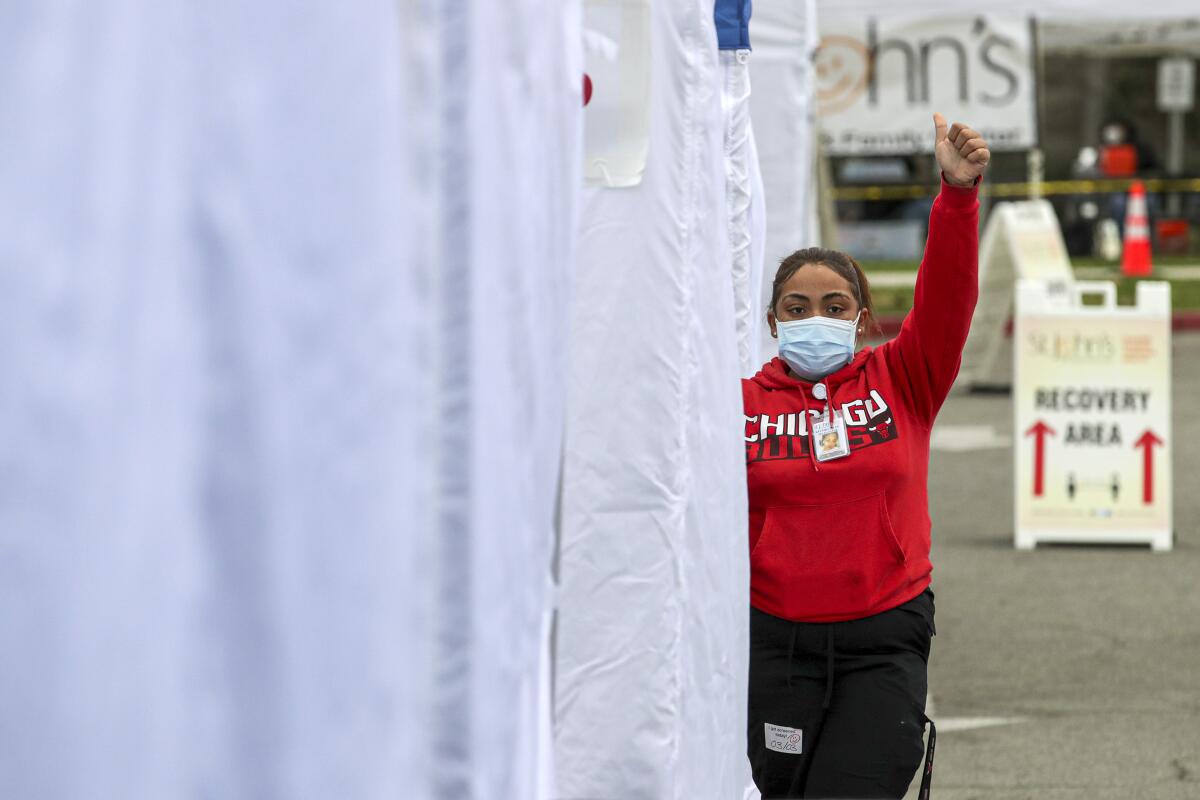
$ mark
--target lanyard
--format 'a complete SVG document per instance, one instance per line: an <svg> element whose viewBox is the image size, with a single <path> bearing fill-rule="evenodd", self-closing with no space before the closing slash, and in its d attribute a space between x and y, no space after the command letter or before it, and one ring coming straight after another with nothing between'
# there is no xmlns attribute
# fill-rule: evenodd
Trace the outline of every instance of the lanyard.
<svg viewBox="0 0 1200 800"><path fill-rule="evenodd" d="M932 720L925 716L924 718L929 727L928 739L922 780L920 790L918 796L918 800L929 800L933 771L936 737L936 728Z"/></svg>

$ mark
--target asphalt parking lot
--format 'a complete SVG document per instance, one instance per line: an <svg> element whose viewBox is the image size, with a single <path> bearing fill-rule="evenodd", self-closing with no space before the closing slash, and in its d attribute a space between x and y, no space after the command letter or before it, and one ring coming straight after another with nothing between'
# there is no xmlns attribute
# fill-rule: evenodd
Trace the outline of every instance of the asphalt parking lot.
<svg viewBox="0 0 1200 800"><path fill-rule="evenodd" d="M1200 799L1200 451L1187 445L1200 440L1196 398L1200 391L1200 333L1175 335L1173 399L1175 549L1153 554L1148 547L1053 546L1022 553L1013 548L1013 468L1011 447L991 446L957 451L935 450L931 457L930 484L938 631L929 668L933 715L939 727L933 796L939 800L1134 800ZM953 395L941 413L938 426L992 426L998 441L1012 437L1012 405L1007 395ZM918 780L908 794L915 798Z"/></svg>

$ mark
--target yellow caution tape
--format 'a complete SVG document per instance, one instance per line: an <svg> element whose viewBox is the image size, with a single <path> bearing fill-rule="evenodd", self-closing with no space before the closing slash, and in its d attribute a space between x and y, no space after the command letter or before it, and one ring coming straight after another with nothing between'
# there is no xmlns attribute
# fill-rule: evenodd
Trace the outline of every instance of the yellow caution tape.
<svg viewBox="0 0 1200 800"><path fill-rule="evenodd" d="M886 200L911 199L934 196L938 189L937 185L912 184L880 186L845 187L834 189L834 199L839 200ZM1043 181L1040 186L1040 195L1123 193L1128 191L1135 179L1096 179L1092 180L1073 180ZM1200 178L1178 179L1150 178L1141 180L1147 192L1200 192ZM994 197L1029 197L1033 183L1027 182L994 183L984 182L981 193Z"/></svg>

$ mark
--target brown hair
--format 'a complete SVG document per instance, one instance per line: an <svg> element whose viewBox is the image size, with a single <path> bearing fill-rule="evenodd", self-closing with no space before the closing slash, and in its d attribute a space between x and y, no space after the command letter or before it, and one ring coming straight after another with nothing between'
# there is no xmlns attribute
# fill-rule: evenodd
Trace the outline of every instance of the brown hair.
<svg viewBox="0 0 1200 800"><path fill-rule="evenodd" d="M864 330L876 332L880 330L875 317L870 292L869 282L860 265L848 254L830 249L818 247L811 247L795 251L781 262L774 279L769 313L773 313L782 291L783 284L797 271L802 267L811 264L826 266L848 282L852 289L854 296L865 316L863 323Z"/></svg>

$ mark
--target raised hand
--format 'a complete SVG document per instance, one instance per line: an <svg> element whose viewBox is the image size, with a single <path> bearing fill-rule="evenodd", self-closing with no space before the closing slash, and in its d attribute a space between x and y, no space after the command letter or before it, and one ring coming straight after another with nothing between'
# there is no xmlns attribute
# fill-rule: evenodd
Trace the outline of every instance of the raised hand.
<svg viewBox="0 0 1200 800"><path fill-rule="evenodd" d="M947 182L958 186L970 186L984 172L990 160L990 153L987 144L977 131L959 123L948 127L946 119L939 113L933 113L935 128L935 156Z"/></svg>

